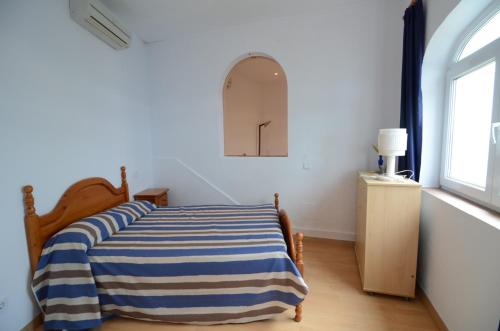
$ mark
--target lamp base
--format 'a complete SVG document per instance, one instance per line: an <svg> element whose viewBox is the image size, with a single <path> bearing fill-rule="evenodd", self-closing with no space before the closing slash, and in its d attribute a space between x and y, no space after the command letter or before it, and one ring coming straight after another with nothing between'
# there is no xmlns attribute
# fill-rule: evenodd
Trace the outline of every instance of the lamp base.
<svg viewBox="0 0 500 331"><path fill-rule="evenodd" d="M388 155L390 156L385 156L387 165L386 168L386 175L390 177L391 177L395 176L396 162L396 157L392 155Z"/></svg>

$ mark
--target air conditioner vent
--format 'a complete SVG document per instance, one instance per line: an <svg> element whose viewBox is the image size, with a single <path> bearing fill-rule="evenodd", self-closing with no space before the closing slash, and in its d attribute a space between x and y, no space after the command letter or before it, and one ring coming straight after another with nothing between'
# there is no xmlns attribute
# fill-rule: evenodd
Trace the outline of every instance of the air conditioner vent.
<svg viewBox="0 0 500 331"><path fill-rule="evenodd" d="M123 49L129 47L131 38L130 35L113 16L103 4L97 0L70 0L70 12L71 16L76 22L115 49Z"/></svg>

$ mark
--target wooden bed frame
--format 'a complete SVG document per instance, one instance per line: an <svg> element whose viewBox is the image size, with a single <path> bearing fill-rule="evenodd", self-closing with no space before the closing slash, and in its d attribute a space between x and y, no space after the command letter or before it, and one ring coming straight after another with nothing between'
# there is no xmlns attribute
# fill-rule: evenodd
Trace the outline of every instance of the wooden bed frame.
<svg viewBox="0 0 500 331"><path fill-rule="evenodd" d="M25 222L30 262L32 273L35 272L45 242L56 233L70 224L78 220L114 207L129 201L129 194L126 176L126 168L121 166L121 187L115 188L106 178L94 177L81 180L70 186L61 197L52 211L44 215L36 215L35 202L33 195L33 187L29 185L23 187L25 212ZM279 194L275 192L275 207L279 213L279 220L287 247L288 254L301 273L304 274L303 253L303 233L298 233L293 237L290 219L285 211L279 208ZM294 321L300 322L302 318L302 304L296 305Z"/></svg>

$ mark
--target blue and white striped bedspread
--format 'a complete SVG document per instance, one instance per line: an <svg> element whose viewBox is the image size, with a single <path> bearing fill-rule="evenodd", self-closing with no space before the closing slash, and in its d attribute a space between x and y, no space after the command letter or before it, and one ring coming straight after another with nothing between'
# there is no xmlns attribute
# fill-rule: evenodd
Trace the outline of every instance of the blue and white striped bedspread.
<svg viewBox="0 0 500 331"><path fill-rule="evenodd" d="M198 324L241 323L270 318L299 303L303 300L308 290L294 263L288 257L276 210L272 205L240 206L211 206L157 208L95 245L86 252L88 262L85 267L90 268L95 283L85 305L70 307L63 316L75 328L92 327L81 317L93 322L108 316L117 315L139 319ZM75 296L87 296L89 289L75 289ZM66 284L73 284L74 279L70 277L61 279ZM100 316L95 315L97 311L94 302L98 303Z"/></svg>
<svg viewBox="0 0 500 331"><path fill-rule="evenodd" d="M99 304L98 293L87 252L91 248L116 233L155 208L152 203L140 201L122 204L105 212L83 219L72 224L57 233L46 242L32 282L32 289L36 300L44 316L44 329L62 329L75 330L92 328L101 324L102 317Z"/></svg>

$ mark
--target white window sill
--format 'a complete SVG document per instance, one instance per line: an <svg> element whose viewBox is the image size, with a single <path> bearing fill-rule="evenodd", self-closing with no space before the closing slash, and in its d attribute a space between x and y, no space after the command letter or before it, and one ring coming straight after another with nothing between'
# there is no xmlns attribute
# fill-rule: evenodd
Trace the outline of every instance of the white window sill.
<svg viewBox="0 0 500 331"><path fill-rule="evenodd" d="M423 191L424 192L431 195L448 204L466 213L479 220L484 222L493 227L500 230L500 213L494 211L487 208L474 203L464 198L455 195L442 189L438 188L424 188Z"/></svg>

